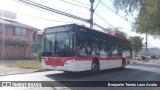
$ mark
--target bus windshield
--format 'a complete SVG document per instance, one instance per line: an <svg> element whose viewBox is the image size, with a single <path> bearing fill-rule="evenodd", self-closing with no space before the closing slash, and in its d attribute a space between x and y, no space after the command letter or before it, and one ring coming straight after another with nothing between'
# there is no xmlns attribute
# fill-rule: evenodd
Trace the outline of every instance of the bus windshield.
<svg viewBox="0 0 160 90"><path fill-rule="evenodd" d="M49 56L51 56L51 54L52 52L52 56L70 56L74 54L75 50L74 45L75 47L74 42L74 33L72 32L57 32L59 33L47 34L45 35L44 40L43 50L44 54L46 51L46 53L50 52Z"/></svg>

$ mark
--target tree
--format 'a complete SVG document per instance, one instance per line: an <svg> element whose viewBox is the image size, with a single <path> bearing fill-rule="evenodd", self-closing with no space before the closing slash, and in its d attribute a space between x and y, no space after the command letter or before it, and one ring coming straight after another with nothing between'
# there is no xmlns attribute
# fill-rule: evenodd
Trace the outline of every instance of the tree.
<svg viewBox="0 0 160 90"><path fill-rule="evenodd" d="M143 33L147 33L151 35L158 35L159 37L160 33L160 16L159 18L160 14L160 0L114 0L114 5L117 10L121 9L122 10L126 12L127 13L139 12L137 17L136 20L134 27L136 31L136 32Z"/></svg>
<svg viewBox="0 0 160 90"><path fill-rule="evenodd" d="M137 56L137 53L142 50L143 44L142 45L143 38L142 38L139 36L134 36L130 37L130 39L133 51L135 52L135 56Z"/></svg>

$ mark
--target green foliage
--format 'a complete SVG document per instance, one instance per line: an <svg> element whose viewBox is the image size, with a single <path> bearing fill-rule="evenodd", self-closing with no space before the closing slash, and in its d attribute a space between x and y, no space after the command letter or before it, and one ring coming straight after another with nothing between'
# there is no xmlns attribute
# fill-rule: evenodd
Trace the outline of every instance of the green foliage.
<svg viewBox="0 0 160 90"><path fill-rule="evenodd" d="M140 9L142 5L144 0L114 0L114 5L117 10L122 9L120 10L124 10L126 12L132 12L136 10L139 10Z"/></svg>
<svg viewBox="0 0 160 90"><path fill-rule="evenodd" d="M40 63L41 61L42 51L38 51L37 59Z"/></svg>
<svg viewBox="0 0 160 90"><path fill-rule="evenodd" d="M143 44L142 45L143 38L142 38L139 36L133 36L135 37L130 37L130 41L131 41L132 48L136 55L137 55L138 52L142 50Z"/></svg>
<svg viewBox="0 0 160 90"><path fill-rule="evenodd" d="M22 41L17 39L15 40L11 40L13 39L8 40L4 39L4 42L1 38L0 41L0 45L5 44L3 45L9 46L13 46L24 47L29 45L29 42L27 41Z"/></svg>
<svg viewBox="0 0 160 90"><path fill-rule="evenodd" d="M121 9L122 10L126 12L127 13L133 13L134 11L139 12L134 27L136 31L137 32L142 33L146 33L146 32L151 35L158 35L159 37L160 33L160 21L159 23L160 19L160 0L114 0L114 5L117 10Z"/></svg>

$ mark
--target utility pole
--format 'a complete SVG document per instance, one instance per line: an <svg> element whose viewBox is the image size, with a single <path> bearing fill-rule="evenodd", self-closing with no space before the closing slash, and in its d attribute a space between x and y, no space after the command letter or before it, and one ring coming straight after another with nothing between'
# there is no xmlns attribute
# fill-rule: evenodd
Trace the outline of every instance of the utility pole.
<svg viewBox="0 0 160 90"><path fill-rule="evenodd" d="M91 5L90 14L90 18L89 22L90 24L90 28L93 28L93 15L94 13L93 4L95 0L90 0Z"/></svg>

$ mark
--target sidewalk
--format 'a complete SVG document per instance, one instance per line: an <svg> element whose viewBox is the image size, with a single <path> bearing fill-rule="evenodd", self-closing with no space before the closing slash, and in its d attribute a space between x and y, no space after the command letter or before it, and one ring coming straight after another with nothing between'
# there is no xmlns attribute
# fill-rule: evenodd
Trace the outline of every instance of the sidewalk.
<svg viewBox="0 0 160 90"><path fill-rule="evenodd" d="M0 76L12 75L17 74L31 73L36 72L46 71L47 70L39 69L28 69L15 67L11 67L1 64L3 65L0 64ZM10 62L25 62L36 61L33 59L18 59L20 60L16 59L7 59L3 60L0 60L0 63Z"/></svg>
<svg viewBox="0 0 160 90"><path fill-rule="evenodd" d="M4 65L0 65L0 76L12 75L17 74L30 73L34 72L43 71L40 69L25 69L14 67L9 67Z"/></svg>

